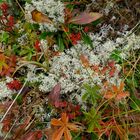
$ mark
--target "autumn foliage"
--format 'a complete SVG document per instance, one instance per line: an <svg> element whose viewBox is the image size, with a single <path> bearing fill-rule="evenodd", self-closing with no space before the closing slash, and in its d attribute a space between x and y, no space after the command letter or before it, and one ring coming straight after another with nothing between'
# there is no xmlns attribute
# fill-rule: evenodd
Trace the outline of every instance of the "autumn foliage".
<svg viewBox="0 0 140 140"><path fill-rule="evenodd" d="M0 140L130 140L140 140L140 45L140 24L139 20L140 14L140 2L137 0L126 1L120 0L107 1L87 0L22 0L0 0Z"/></svg>

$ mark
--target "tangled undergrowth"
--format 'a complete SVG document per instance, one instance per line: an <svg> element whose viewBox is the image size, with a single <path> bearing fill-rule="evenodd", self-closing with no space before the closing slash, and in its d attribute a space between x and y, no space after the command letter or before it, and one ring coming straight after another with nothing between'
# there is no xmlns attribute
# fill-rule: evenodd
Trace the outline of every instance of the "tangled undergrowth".
<svg viewBox="0 0 140 140"><path fill-rule="evenodd" d="M0 0L0 120L0 139L3 140L91 140L139 140L140 134L140 54L140 23L139 19L140 15L140 4L139 0L50 0Z"/></svg>

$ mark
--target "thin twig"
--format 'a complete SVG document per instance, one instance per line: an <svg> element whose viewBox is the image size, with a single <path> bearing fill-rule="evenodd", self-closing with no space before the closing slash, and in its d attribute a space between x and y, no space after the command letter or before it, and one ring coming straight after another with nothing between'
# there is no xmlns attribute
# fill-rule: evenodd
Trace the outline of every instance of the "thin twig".
<svg viewBox="0 0 140 140"><path fill-rule="evenodd" d="M18 1L19 0L15 0L18 5L25 16L25 12L22 7Z"/></svg>
<svg viewBox="0 0 140 140"><path fill-rule="evenodd" d="M0 123L4 120L6 116L12 107L13 105L14 104L21 93L27 82L27 80L26 80L23 85L19 92L18 93L9 107L6 112L3 116L1 120L0 119Z"/></svg>

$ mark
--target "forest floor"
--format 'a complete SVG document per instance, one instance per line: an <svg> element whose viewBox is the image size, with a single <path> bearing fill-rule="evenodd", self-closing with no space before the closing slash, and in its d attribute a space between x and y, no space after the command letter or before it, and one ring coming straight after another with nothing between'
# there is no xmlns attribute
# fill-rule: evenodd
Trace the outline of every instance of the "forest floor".
<svg viewBox="0 0 140 140"><path fill-rule="evenodd" d="M0 140L92 140L140 140L140 0L38 0L0 0Z"/></svg>

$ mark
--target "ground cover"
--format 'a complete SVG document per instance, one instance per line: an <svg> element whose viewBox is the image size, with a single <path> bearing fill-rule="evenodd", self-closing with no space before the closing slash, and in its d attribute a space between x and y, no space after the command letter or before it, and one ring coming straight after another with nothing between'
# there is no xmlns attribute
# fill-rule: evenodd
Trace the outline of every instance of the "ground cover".
<svg viewBox="0 0 140 140"><path fill-rule="evenodd" d="M0 0L0 139L5 140L97 140L139 140L140 134L140 41L140 0L48 0Z"/></svg>

